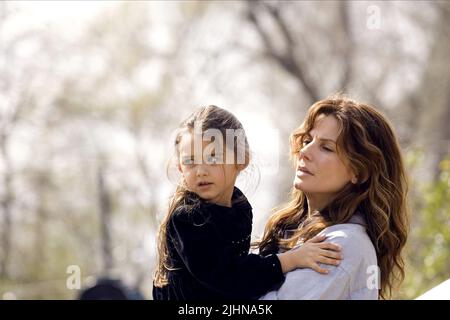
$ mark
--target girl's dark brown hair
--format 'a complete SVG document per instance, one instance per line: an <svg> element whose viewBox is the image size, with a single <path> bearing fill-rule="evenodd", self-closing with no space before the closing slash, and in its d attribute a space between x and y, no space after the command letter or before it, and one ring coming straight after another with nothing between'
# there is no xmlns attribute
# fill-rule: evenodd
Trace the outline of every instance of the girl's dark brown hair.
<svg viewBox="0 0 450 320"><path fill-rule="evenodd" d="M391 296L392 289L404 280L404 262L401 254L406 242L408 231L408 222L406 196L408 187L405 170L399 145L391 126L383 115L374 108L366 104L359 103L343 97L320 100L311 106L302 125L293 131L290 138L291 156L295 164L305 137L313 128L317 118L321 115L332 115L340 124L340 132L337 141L337 153L357 176L358 180L356 184L349 183L326 208L308 218L308 209L305 193L292 187L290 201L273 214L266 225L264 235L258 245L261 253L272 251L276 248L292 248L299 239L308 240L325 228L337 224L346 223L356 211L362 213L367 223L367 232L375 248L381 275L380 297L384 299ZM284 239L284 231L297 227L293 235ZM297 228L302 223L302 228Z"/></svg>
<svg viewBox="0 0 450 320"><path fill-rule="evenodd" d="M200 125L202 132L211 129L216 129L220 131L225 138L227 129L240 130L243 134L243 145L240 145L242 140L235 136L232 146L234 150L235 160L241 150L244 154L244 162L243 167L246 167L250 161L250 150L246 134L241 123L233 114L226 110L213 105L208 106L202 107L188 117L180 126L175 137L174 146L175 157L178 163L179 151L179 147L183 134L194 131L195 124ZM171 266L167 244L167 226L170 219L176 209L182 206L191 210L195 207L199 200L198 196L186 189L184 183L179 183L170 201L168 211L160 226L158 234L158 248L159 258L154 278L154 286L161 287L168 283L168 272L174 268Z"/></svg>

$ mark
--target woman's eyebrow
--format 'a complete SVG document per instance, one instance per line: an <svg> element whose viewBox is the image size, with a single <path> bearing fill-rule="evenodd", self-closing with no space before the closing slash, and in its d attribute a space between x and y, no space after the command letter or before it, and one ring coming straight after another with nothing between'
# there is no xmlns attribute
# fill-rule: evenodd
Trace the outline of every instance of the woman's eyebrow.
<svg viewBox="0 0 450 320"><path fill-rule="evenodd" d="M336 143L336 141L332 139L326 138L319 138L319 140L327 142L331 142Z"/></svg>
<svg viewBox="0 0 450 320"><path fill-rule="evenodd" d="M321 141L327 142L331 142L336 144L336 141L332 139L328 138L317 138ZM305 135L310 138L311 138L314 136L310 133L306 133Z"/></svg>

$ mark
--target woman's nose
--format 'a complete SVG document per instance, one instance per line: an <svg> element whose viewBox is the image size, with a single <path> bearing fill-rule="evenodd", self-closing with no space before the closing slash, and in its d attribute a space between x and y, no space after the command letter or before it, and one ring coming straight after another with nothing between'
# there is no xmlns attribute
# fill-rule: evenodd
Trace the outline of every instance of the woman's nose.
<svg viewBox="0 0 450 320"><path fill-rule="evenodd" d="M311 154L310 148L311 144L309 144L300 149L299 154L301 160L302 158L307 160L311 160L311 157L310 152Z"/></svg>

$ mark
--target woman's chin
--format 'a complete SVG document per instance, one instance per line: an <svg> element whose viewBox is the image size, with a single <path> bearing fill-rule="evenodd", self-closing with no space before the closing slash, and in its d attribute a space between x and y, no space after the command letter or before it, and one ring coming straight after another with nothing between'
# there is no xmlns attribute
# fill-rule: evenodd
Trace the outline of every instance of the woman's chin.
<svg viewBox="0 0 450 320"><path fill-rule="evenodd" d="M299 189L297 190L305 191L305 182L298 178L296 178L293 183L294 188Z"/></svg>

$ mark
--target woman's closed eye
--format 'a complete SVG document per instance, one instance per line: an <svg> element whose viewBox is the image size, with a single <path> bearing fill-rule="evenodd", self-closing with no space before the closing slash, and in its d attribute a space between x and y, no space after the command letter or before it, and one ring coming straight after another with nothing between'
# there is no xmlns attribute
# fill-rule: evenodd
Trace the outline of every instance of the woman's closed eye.
<svg viewBox="0 0 450 320"><path fill-rule="evenodd" d="M322 149L327 152L334 152L333 148L331 146L327 145L321 145L321 149ZM307 138L305 138L302 143L303 147L311 143L311 140Z"/></svg>
<svg viewBox="0 0 450 320"><path fill-rule="evenodd" d="M333 152L334 150L330 147L326 145L325 145L321 147L323 148L322 149L326 151L327 152Z"/></svg>

